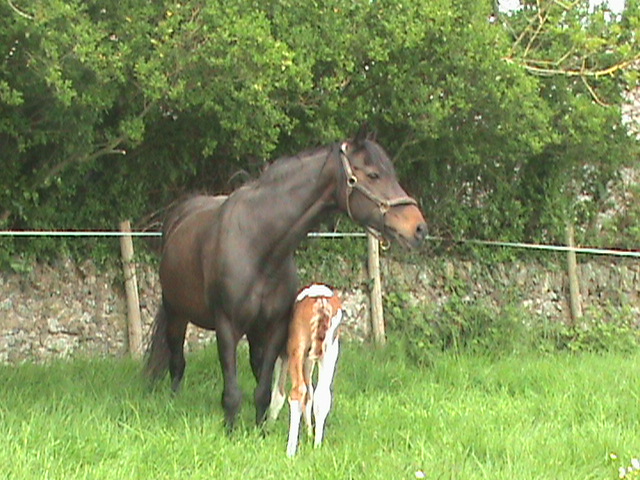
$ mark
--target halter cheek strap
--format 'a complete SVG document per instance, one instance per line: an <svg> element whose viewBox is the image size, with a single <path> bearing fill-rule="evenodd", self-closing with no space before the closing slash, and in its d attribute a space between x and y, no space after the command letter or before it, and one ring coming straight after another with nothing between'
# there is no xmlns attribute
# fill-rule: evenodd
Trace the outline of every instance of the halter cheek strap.
<svg viewBox="0 0 640 480"><path fill-rule="evenodd" d="M370 200L377 205L383 217L384 217L391 207L402 205L417 205L416 200L408 196L402 196L389 200L381 197L373 192L364 185L360 184L352 169L347 153L347 143L345 142L340 145L340 158L346 178L346 202L347 212L350 218L354 221L350 207L350 198L353 190L357 190Z"/></svg>

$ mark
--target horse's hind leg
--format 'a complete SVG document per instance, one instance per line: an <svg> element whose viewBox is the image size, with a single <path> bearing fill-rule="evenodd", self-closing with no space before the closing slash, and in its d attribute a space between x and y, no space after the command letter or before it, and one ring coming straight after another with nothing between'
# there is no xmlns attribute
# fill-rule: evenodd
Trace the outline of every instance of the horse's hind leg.
<svg viewBox="0 0 640 480"><path fill-rule="evenodd" d="M186 365L184 353L184 343L188 322L178 318L174 318L174 322L169 324L167 330L167 342L170 352L169 369L171 380L171 387L174 392L178 391L181 385Z"/></svg>

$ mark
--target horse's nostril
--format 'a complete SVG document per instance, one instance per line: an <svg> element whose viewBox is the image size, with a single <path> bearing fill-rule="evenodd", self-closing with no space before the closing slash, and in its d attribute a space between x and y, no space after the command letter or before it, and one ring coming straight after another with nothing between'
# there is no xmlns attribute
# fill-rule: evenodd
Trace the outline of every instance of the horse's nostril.
<svg viewBox="0 0 640 480"><path fill-rule="evenodd" d="M423 223L418 224L416 228L416 237L417 237L422 240L426 237L427 233L427 227L426 223L422 222Z"/></svg>

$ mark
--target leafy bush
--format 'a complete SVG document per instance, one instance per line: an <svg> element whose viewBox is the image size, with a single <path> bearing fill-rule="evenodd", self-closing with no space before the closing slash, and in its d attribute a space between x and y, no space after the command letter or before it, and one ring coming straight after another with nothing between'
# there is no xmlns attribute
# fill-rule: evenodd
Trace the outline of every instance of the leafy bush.
<svg viewBox="0 0 640 480"><path fill-rule="evenodd" d="M621 309L610 304L604 307L592 307L586 310L580 322L576 326L557 325L557 348L575 352L584 351L600 353L605 352L631 352L637 350L640 346L640 330L636 314L632 312L630 308Z"/></svg>
<svg viewBox="0 0 640 480"><path fill-rule="evenodd" d="M572 326L533 315L516 302L509 303L502 307L482 298L478 299L454 294L441 304L418 304L408 293L392 292L385 297L385 311L391 338L402 345L408 357L419 365L428 365L438 352L447 351L479 353L497 356L519 352L536 351L549 353L562 351L575 352L632 352L640 348L640 328L633 312L628 308L622 308L611 305L601 308L588 308L579 325Z"/></svg>
<svg viewBox="0 0 640 480"><path fill-rule="evenodd" d="M437 337L435 329L427 319L428 314L427 308L416 305L408 294L400 291L393 291L384 296L384 307L390 341L399 343L407 357L419 365L429 365L432 361L435 354L439 351Z"/></svg>
<svg viewBox="0 0 640 480"><path fill-rule="evenodd" d="M363 271L367 256L367 244L366 239L356 237L352 238L309 238L302 242L296 253L296 257L299 277L302 284L320 280L337 288L344 288L353 287L359 272ZM340 230L346 232L348 226Z"/></svg>
<svg viewBox="0 0 640 480"><path fill-rule="evenodd" d="M406 350L407 355L419 364L429 364L436 353L451 350L458 352L467 351L498 355L530 348L532 341L522 318L521 308L511 304L503 309L485 299L473 300L469 297L462 297L454 294L441 305L432 304L422 305L412 300L407 293L394 292L385 296L385 308L391 337L400 342Z"/></svg>

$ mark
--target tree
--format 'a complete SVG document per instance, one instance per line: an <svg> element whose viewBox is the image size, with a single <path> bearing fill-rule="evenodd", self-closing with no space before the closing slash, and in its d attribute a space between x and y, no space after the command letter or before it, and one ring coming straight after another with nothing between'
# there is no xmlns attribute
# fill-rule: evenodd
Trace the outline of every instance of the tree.
<svg viewBox="0 0 640 480"><path fill-rule="evenodd" d="M494 11L493 3L467 0L378 0L372 1L322 0L302 3L289 0L140 1L0 0L0 41L7 49L0 61L0 167L0 223L11 228L111 228L125 215L142 223L185 192L196 190L229 192L241 181L257 175L269 159L349 136L364 120L376 128L380 142L394 155L401 178L425 206L432 232L457 237L554 240L559 219L572 215L588 221L594 209L574 201L586 192L594 199L621 164L636 155L637 144L621 123L619 108L624 90L633 87L638 72L629 67L637 55L638 4L630 1L622 17L608 20L604 9L589 10L587 1L538 0L510 13Z"/></svg>
<svg viewBox="0 0 640 480"><path fill-rule="evenodd" d="M625 92L636 88L640 47L637 36L640 14L638 2L630 1L620 16L615 16L604 3L594 9L588 1L563 2L557 1L526 2L521 10L500 17L512 37L512 45L504 60L521 66L539 82L541 99L548 104L551 115L548 122L555 135L540 154L532 157L527 170L528 182L523 185L522 193L534 206L529 219L528 231L547 231L542 237L548 239L551 231L560 232L559 224L577 221L586 229L601 205L607 183L618 174L622 165L632 163L637 156L637 142L622 122L621 108Z"/></svg>

